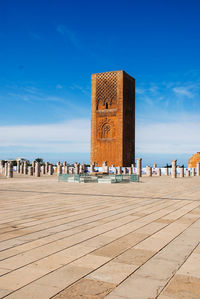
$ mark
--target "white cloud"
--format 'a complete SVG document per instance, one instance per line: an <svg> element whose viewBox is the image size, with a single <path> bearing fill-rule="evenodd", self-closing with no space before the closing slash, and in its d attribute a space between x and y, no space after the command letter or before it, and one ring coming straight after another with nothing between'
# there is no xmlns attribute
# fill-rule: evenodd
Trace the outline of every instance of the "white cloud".
<svg viewBox="0 0 200 299"><path fill-rule="evenodd" d="M90 135L90 119L76 119L78 120L73 120L63 123L57 124L35 125L6 126L0 126L0 141L1 147L8 147L19 148L23 151L32 152L30 151L47 152L76 152L83 153L89 151Z"/></svg>
<svg viewBox="0 0 200 299"><path fill-rule="evenodd" d="M0 126L0 149L2 153L4 148L13 149L13 154L16 149L25 152L62 153L89 153L90 149L90 119L77 119L62 123L56 124L34 125L6 126ZM199 129L200 125L200 121L186 121L180 120L180 121L168 123L162 122L163 123L146 124L142 123L137 125L136 130L136 151L143 153L173 154L190 153L194 153L200 150Z"/></svg>
<svg viewBox="0 0 200 299"><path fill-rule="evenodd" d="M179 96L185 96L189 98L193 98L194 96L193 92L188 89L190 88L184 87L177 87L173 88L174 93Z"/></svg>
<svg viewBox="0 0 200 299"><path fill-rule="evenodd" d="M194 153L200 150L200 146L199 133L200 122L192 122L188 121L179 121L172 123L165 123L147 124L143 124L139 125L136 129L136 150L145 153L173 154L190 153Z"/></svg>

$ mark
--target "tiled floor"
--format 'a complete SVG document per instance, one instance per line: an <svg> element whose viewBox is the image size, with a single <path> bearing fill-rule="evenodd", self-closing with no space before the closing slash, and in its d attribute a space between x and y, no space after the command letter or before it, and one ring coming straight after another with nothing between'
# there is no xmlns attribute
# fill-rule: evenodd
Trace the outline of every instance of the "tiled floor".
<svg viewBox="0 0 200 299"><path fill-rule="evenodd" d="M6 179L0 176L0 298L27 299L65 298L82 299L106 298L113 299L121 298L144 299L156 298L163 299L177 298L182 299L196 299L200 297L200 177L179 178L163 177L142 178L139 183L121 184L81 184L58 182L56 177L31 178L16 174L14 179Z"/></svg>

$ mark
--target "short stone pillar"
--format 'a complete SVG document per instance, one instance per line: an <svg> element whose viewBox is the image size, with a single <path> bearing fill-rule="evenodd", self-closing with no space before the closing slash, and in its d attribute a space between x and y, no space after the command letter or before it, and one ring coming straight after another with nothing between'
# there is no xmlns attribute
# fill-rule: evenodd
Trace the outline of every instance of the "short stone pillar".
<svg viewBox="0 0 200 299"><path fill-rule="evenodd" d="M0 160L0 173L3 174L3 170L4 162L3 160Z"/></svg>
<svg viewBox="0 0 200 299"><path fill-rule="evenodd" d="M35 173L35 169L36 161L32 161L33 173Z"/></svg>
<svg viewBox="0 0 200 299"><path fill-rule="evenodd" d="M20 161L17 161L17 173L20 173Z"/></svg>
<svg viewBox="0 0 200 299"><path fill-rule="evenodd" d="M20 166L20 174L24 174L24 162L22 162Z"/></svg>
<svg viewBox="0 0 200 299"><path fill-rule="evenodd" d="M142 158L138 158L137 161L137 174L140 178L142 175Z"/></svg>
<svg viewBox="0 0 200 299"><path fill-rule="evenodd" d="M48 174L49 175L53 175L53 171L54 173L53 169L53 165L51 164L49 164L48 171L49 169Z"/></svg>
<svg viewBox="0 0 200 299"><path fill-rule="evenodd" d="M157 170L157 176L161 176L161 169L159 167Z"/></svg>
<svg viewBox="0 0 200 299"><path fill-rule="evenodd" d="M35 175L36 177L40 177L40 162L36 162L35 165Z"/></svg>
<svg viewBox="0 0 200 299"><path fill-rule="evenodd" d="M22 163L20 163L19 168L19 173L22 174L22 170L23 166Z"/></svg>
<svg viewBox="0 0 200 299"><path fill-rule="evenodd" d="M134 172L135 164L131 164L132 171L132 175Z"/></svg>
<svg viewBox="0 0 200 299"><path fill-rule="evenodd" d="M172 173L171 174L172 178L176 178L177 177L176 164L177 160L172 160Z"/></svg>
<svg viewBox="0 0 200 299"><path fill-rule="evenodd" d="M115 167L113 167L113 172L116 176L117 172L117 168Z"/></svg>
<svg viewBox="0 0 200 299"><path fill-rule="evenodd" d="M192 168L192 176L195 176L195 168Z"/></svg>
<svg viewBox="0 0 200 299"><path fill-rule="evenodd" d="M91 170L91 174L92 173L96 170L94 168L95 166L93 162L90 166Z"/></svg>
<svg viewBox="0 0 200 299"><path fill-rule="evenodd" d="M8 172L8 163L7 161L4 165L4 176L7 176Z"/></svg>
<svg viewBox="0 0 200 299"><path fill-rule="evenodd" d="M47 162L45 162L45 173L48 173L49 169L49 163Z"/></svg>
<svg viewBox="0 0 200 299"><path fill-rule="evenodd" d="M25 161L23 167L23 173L26 175L28 173L27 168L27 161Z"/></svg>
<svg viewBox="0 0 200 299"><path fill-rule="evenodd" d="M79 174L80 170L80 165L77 163L75 163L74 166L75 174Z"/></svg>
<svg viewBox="0 0 200 299"><path fill-rule="evenodd" d="M118 166L117 169L117 174L122 174L122 170L121 166Z"/></svg>
<svg viewBox="0 0 200 299"><path fill-rule="evenodd" d="M132 167L128 167L128 174L131 175L132 173Z"/></svg>
<svg viewBox="0 0 200 299"><path fill-rule="evenodd" d="M63 174L62 173L62 165L61 164L57 164L57 175Z"/></svg>
<svg viewBox="0 0 200 299"><path fill-rule="evenodd" d="M180 177L184 177L184 167L180 167Z"/></svg>
<svg viewBox="0 0 200 299"><path fill-rule="evenodd" d="M12 162L8 162L7 165L7 177L9 178L13 178L13 166Z"/></svg>
<svg viewBox="0 0 200 299"><path fill-rule="evenodd" d="M46 171L45 173L45 165L42 165L41 168L41 174L44 175L45 175Z"/></svg>
<svg viewBox="0 0 200 299"><path fill-rule="evenodd" d="M84 173L84 164L81 164L79 167L79 173L82 174Z"/></svg>
<svg viewBox="0 0 200 299"><path fill-rule="evenodd" d="M152 167L148 166L146 166L146 174L148 177L152 177Z"/></svg>
<svg viewBox="0 0 200 299"><path fill-rule="evenodd" d="M28 174L29 176L33 176L33 167L32 166L28 166Z"/></svg>
<svg viewBox="0 0 200 299"><path fill-rule="evenodd" d="M169 172L168 167L165 167L165 175L168 176L169 174Z"/></svg>
<svg viewBox="0 0 200 299"><path fill-rule="evenodd" d="M69 166L67 165L65 166L64 167L64 174L69 174Z"/></svg>
<svg viewBox="0 0 200 299"><path fill-rule="evenodd" d="M197 176L200 176L200 162L197 162L196 169L197 167Z"/></svg>
<svg viewBox="0 0 200 299"><path fill-rule="evenodd" d="M128 168L124 167L124 174L127 174L127 169Z"/></svg>
<svg viewBox="0 0 200 299"><path fill-rule="evenodd" d="M105 161L104 163L103 161L102 168L103 173L109 173L109 167L107 165L107 161Z"/></svg>
<svg viewBox="0 0 200 299"><path fill-rule="evenodd" d="M186 170L186 177L190 177L190 170Z"/></svg>

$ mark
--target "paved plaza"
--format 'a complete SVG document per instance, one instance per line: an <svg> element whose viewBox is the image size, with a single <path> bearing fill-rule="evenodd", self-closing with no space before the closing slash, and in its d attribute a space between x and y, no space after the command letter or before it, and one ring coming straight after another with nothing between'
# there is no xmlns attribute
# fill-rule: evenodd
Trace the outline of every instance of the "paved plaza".
<svg viewBox="0 0 200 299"><path fill-rule="evenodd" d="M167 176L157 177L142 177L139 183L115 184L81 184L58 182L56 176L43 176L38 178L14 174L14 179L7 179L0 176L0 298L19 299L40 299L53 298L92 299L97 298L120 299L126 298L137 299L141 298L178 299L200 298L200 177L190 177L173 179Z"/></svg>

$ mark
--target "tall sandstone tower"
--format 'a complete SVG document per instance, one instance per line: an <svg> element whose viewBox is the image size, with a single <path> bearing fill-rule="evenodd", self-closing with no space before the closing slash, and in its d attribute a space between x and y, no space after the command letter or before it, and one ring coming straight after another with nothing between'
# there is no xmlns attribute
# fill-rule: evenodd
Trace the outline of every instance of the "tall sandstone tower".
<svg viewBox="0 0 200 299"><path fill-rule="evenodd" d="M91 163L95 163L96 166L102 166L103 161L107 161L108 166L114 165L115 166L129 166L135 162L135 79L123 71L112 71L92 75L92 83L91 128Z"/></svg>

